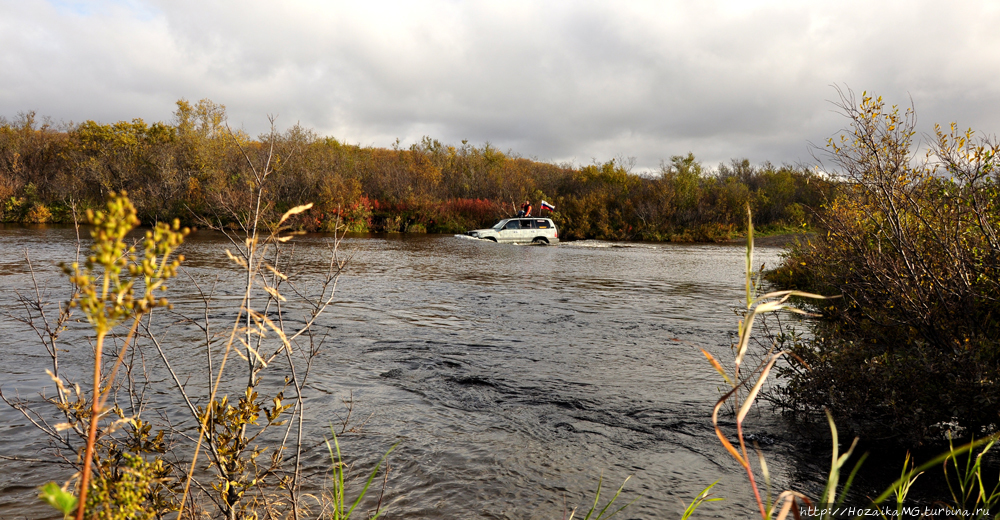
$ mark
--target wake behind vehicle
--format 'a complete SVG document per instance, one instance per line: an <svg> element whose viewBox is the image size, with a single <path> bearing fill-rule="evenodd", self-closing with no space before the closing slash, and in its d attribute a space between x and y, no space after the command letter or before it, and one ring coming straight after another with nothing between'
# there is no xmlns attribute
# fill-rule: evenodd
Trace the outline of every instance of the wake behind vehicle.
<svg viewBox="0 0 1000 520"><path fill-rule="evenodd" d="M502 243L529 244L555 244L559 242L557 229L553 221L548 218L526 217L510 218L501 220L491 228L468 231L468 235L475 238Z"/></svg>

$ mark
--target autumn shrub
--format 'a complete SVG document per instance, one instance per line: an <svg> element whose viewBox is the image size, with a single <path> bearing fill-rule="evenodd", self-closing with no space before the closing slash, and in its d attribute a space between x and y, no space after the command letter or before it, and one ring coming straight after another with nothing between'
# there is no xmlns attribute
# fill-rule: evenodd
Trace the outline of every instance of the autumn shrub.
<svg viewBox="0 0 1000 520"><path fill-rule="evenodd" d="M995 430L1000 421L1000 261L997 143L964 131L938 129L927 161L916 160L913 111L888 106L879 98L864 94L859 102L848 92L839 106L851 122L848 131L828 143L828 158L846 183L842 195L826 206L820 221L828 233L791 250L784 264L769 276L777 284L821 293L844 295L817 308L824 316L815 322L812 337L797 336L790 347L799 359L781 370L785 384L775 399L789 411L800 413L830 408L841 424L867 439L912 445L942 440L944 431L978 437Z"/></svg>
<svg viewBox="0 0 1000 520"><path fill-rule="evenodd" d="M34 203L26 213L23 219L24 222L29 223L48 223L52 218L52 213L46 205L42 203Z"/></svg>

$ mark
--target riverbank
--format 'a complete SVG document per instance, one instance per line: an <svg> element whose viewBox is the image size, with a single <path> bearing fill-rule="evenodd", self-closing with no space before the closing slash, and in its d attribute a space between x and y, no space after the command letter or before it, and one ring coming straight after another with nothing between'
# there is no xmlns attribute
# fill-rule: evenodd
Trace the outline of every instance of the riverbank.
<svg viewBox="0 0 1000 520"><path fill-rule="evenodd" d="M813 239L818 235L814 232L794 233L782 233L770 235L761 235L755 232L754 239L755 246L774 247L778 247L785 248L797 242L805 242ZM744 237L729 239L722 243L737 245L745 244L747 239Z"/></svg>
<svg viewBox="0 0 1000 520"><path fill-rule="evenodd" d="M551 215L565 239L711 241L745 231L745 207L752 207L758 228L812 225L822 202L834 199L837 183L805 167L754 165L742 158L713 167L700 164L692 154L670 156L658 171L634 173L627 161L613 160L584 165L546 163L521 157L513 151L502 152L489 145L448 145L427 137L405 149L351 145L298 127L253 138L229 132L224 125L225 107L204 99L196 105L179 100L173 121L148 124L139 120L107 124L88 121L59 130L37 122L31 112L14 121L0 120L0 222L39 223L73 221L73 214L100 207L108 191L127 192L143 223L168 222L178 217L185 226L202 226L205 220L239 227L231 217L250 207L244 190L255 182L247 161L271 149L280 162L267 163L268 201L260 216L266 221L275 221L288 209L312 202L312 208L292 216L289 224L304 231L331 231L338 226L357 232L453 233L488 226L513 213L527 200L538 209L543 201L555 207ZM219 118L200 119L207 114L217 114Z"/></svg>

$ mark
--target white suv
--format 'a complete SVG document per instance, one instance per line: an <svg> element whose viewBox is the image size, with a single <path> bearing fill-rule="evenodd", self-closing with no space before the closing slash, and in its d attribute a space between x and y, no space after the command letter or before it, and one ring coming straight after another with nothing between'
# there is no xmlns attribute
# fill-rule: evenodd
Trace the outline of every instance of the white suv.
<svg viewBox="0 0 1000 520"><path fill-rule="evenodd" d="M491 228L469 231L468 235L476 238L504 243L521 243L554 244L559 242L557 229L552 220L548 218L523 217L503 219Z"/></svg>

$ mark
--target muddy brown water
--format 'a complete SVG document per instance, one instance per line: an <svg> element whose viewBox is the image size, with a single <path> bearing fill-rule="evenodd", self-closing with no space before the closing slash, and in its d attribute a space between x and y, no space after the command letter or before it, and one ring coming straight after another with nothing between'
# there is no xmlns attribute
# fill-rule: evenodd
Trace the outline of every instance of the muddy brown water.
<svg viewBox="0 0 1000 520"><path fill-rule="evenodd" d="M342 436L344 455L359 469L368 468L395 443L386 495L389 518L560 518L574 506L586 510L600 478L604 479L602 502L630 475L623 499L638 498L621 518L675 518L701 489L717 480L716 494L727 500L705 505L698 517L750 517L752 500L743 472L716 440L709 417L722 383L698 349L703 348L728 361L743 289L744 248L736 245L623 244L585 241L546 247L502 245L450 236L391 235L347 238L340 249L351 261L338 286L336 302L315 325L325 344L311 371L306 403L307 471L320 482L330 466L323 439L346 412L342 399L354 394L353 424L366 419L359 432ZM217 294L210 318L224 324L239 296L237 274L223 254L228 244L220 235L200 231L185 243L185 273L169 290L177 315L161 315L155 327L164 338L169 357L197 395L207 369L199 331L176 317L205 314L192 279ZM15 293L32 287L23 252L28 251L40 283L54 300L67 296L57 261L72 261L77 243L72 228L0 228L0 299L4 312L20 315ZM52 393L48 357L31 331L7 317L0 324L4 355L0 376L3 392L38 402L38 392ZM63 477L61 470L42 464L0 460L0 518L32 518L48 514L35 498L38 484ZM750 431L761 433L775 487L785 487L803 476L779 420L765 414L751 419ZM146 419L168 418L190 431L191 425L157 357L146 347L145 360L151 381ZM40 457L46 443L18 412L0 406L0 456ZM301 273L303 291L314 290L331 242L329 235L297 237L293 270ZM62 358L63 373L82 380L86 356L86 340L76 339ZM781 250L758 248L756 264L774 265ZM278 383L278 367L265 374L264 387ZM289 305L291 324L301 308Z"/></svg>

